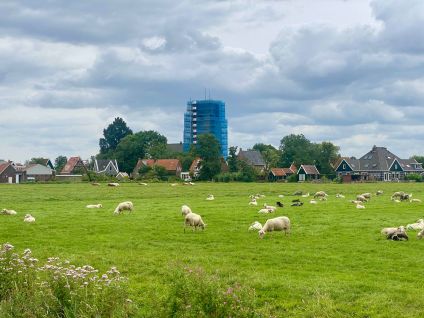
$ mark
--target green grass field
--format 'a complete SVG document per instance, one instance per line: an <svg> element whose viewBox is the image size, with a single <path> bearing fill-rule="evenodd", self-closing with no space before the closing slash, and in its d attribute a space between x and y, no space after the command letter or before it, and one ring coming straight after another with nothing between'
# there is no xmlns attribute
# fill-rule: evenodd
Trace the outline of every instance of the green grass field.
<svg viewBox="0 0 424 318"><path fill-rule="evenodd" d="M144 186L129 182L115 189L104 185L97 187L86 184L52 184L0 185L0 208L16 209L18 216L0 216L0 242L11 242L19 251L29 247L37 257L43 259L52 256L58 256L80 265L89 264L103 270L115 265L129 279L132 297L142 307L152 291L158 294L167 288L166 276L173 264L178 263L200 266L210 273L218 271L221 275L256 289L259 306L270 306L276 317L391 317L395 315L405 317L424 317L423 269L424 259L424 241L417 240L415 232L409 231L410 240L406 242L387 241L380 234L381 227L407 225L424 216L424 203L393 203L389 196L395 191L413 192L414 198L424 199L424 185L417 183L377 184L303 184L233 183L227 184L199 183L194 186L171 186L167 184L151 184ZM261 241L256 232L248 232L247 228L255 219L263 223L268 218L283 215L288 216L293 224L290 238L278 232L268 234ZM204 232L183 231L182 204L187 204L196 212L202 215L207 227ZM296 190L313 193L322 189L329 194L329 200L312 206L306 198L304 207L290 207L291 195ZM257 202L275 205L276 200L281 201L287 206L270 215L258 215L259 207L248 206L249 194L262 193L267 196ZM375 192L380 189L384 190L384 196L372 198L363 211L347 201L364 192ZM118 202L128 200L134 202L135 210L131 215L111 215ZM36 224L25 224L22 219L27 212L36 217ZM84 205L102 203L103 209L86 209ZM215 201L204 200L209 193L215 194ZM347 199L335 199L337 192L343 193ZM278 198L279 193L287 196L282 199Z"/></svg>

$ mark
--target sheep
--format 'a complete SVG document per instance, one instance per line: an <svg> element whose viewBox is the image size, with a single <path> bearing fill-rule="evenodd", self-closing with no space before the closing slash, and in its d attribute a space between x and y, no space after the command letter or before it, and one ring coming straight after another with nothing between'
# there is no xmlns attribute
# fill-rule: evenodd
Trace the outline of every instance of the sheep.
<svg viewBox="0 0 424 318"><path fill-rule="evenodd" d="M303 194L303 192L301 191L295 191L293 194L293 196L299 196Z"/></svg>
<svg viewBox="0 0 424 318"><path fill-rule="evenodd" d="M263 228L261 223L258 222L258 221L254 221L256 222L252 223L248 229L249 231L253 230L257 230L258 231L262 229Z"/></svg>
<svg viewBox="0 0 424 318"><path fill-rule="evenodd" d="M404 201L411 200L412 196L412 194L404 194L400 196L400 201Z"/></svg>
<svg viewBox="0 0 424 318"><path fill-rule="evenodd" d="M281 194L277 196L280 198L284 198L284 195Z"/></svg>
<svg viewBox="0 0 424 318"><path fill-rule="evenodd" d="M360 204L357 204L356 207L358 209L365 209L365 206Z"/></svg>
<svg viewBox="0 0 424 318"><path fill-rule="evenodd" d="M351 203L355 204L355 205L363 203L361 202L363 201L354 200L350 200Z"/></svg>
<svg viewBox="0 0 424 318"><path fill-rule="evenodd" d="M391 200L393 200L397 198L399 198L400 200L401 196L403 196L405 193L402 191L398 191L400 192L396 192L391 196Z"/></svg>
<svg viewBox="0 0 424 318"><path fill-rule="evenodd" d="M113 182L112 182L107 184L109 185L107 186L114 187L120 186L119 183Z"/></svg>
<svg viewBox="0 0 424 318"><path fill-rule="evenodd" d="M310 204L317 204L317 201L315 200L310 200Z"/></svg>
<svg viewBox="0 0 424 318"><path fill-rule="evenodd" d="M186 205L182 205L181 210L182 215L184 216L190 213L192 213L192 211L190 207Z"/></svg>
<svg viewBox="0 0 424 318"><path fill-rule="evenodd" d="M276 208L275 206L266 205L268 204L264 203L263 207L267 209L272 210L273 212L277 209Z"/></svg>
<svg viewBox="0 0 424 318"><path fill-rule="evenodd" d="M414 198L415 199L410 199L410 202L413 203L421 203L422 201L422 200Z"/></svg>
<svg viewBox="0 0 424 318"><path fill-rule="evenodd" d="M6 209L2 209L0 213L0 214L5 215L15 215L18 213L14 210Z"/></svg>
<svg viewBox="0 0 424 318"><path fill-rule="evenodd" d="M207 198L205 199L209 201L214 200L214 195L210 194L209 194Z"/></svg>
<svg viewBox="0 0 424 318"><path fill-rule="evenodd" d="M367 198L366 198L362 195L357 195L356 200L359 201L364 202L368 202Z"/></svg>
<svg viewBox="0 0 424 318"><path fill-rule="evenodd" d="M35 222L35 218L30 214L26 214L24 218L24 222L30 223L34 223Z"/></svg>
<svg viewBox="0 0 424 318"><path fill-rule="evenodd" d="M303 202L295 202L290 205L292 206L302 206L303 204Z"/></svg>
<svg viewBox="0 0 424 318"><path fill-rule="evenodd" d="M249 205L252 205L257 206L258 204L256 200L257 199L252 199L249 203Z"/></svg>
<svg viewBox="0 0 424 318"><path fill-rule="evenodd" d="M102 204L90 204L92 205L88 205L85 207L91 209L98 208L102 208Z"/></svg>
<svg viewBox="0 0 424 318"><path fill-rule="evenodd" d="M339 193L337 193L336 196L336 198L345 198L345 196Z"/></svg>
<svg viewBox="0 0 424 318"><path fill-rule="evenodd" d="M405 232L396 231L396 232L388 236L387 239L389 239L397 241L403 240L407 240L409 239L407 233Z"/></svg>
<svg viewBox="0 0 424 318"><path fill-rule="evenodd" d="M301 196L305 198L310 196L310 193L309 192L307 193Z"/></svg>
<svg viewBox="0 0 424 318"><path fill-rule="evenodd" d="M178 185L176 184L178 183L173 183L169 185L173 187Z"/></svg>
<svg viewBox="0 0 424 318"><path fill-rule="evenodd" d="M196 184L192 182L189 182L189 184L193 186L194 185Z"/></svg>
<svg viewBox="0 0 424 318"><path fill-rule="evenodd" d="M284 231L285 235L290 234L290 230L291 224L289 218L285 216L280 216L282 217L277 217L272 219L268 219L262 228L258 233L260 238L262 239L267 232L278 231Z"/></svg>
<svg viewBox="0 0 424 318"><path fill-rule="evenodd" d="M363 193L362 196L369 200L371 199L371 193Z"/></svg>
<svg viewBox="0 0 424 318"><path fill-rule="evenodd" d="M416 221L416 223L409 224L405 227L409 230L423 230L424 228L424 220L422 219L420 219Z"/></svg>
<svg viewBox="0 0 424 318"><path fill-rule="evenodd" d="M258 213L263 214L273 213L274 211L275 210L264 208L262 210L261 208L258 212Z"/></svg>
<svg viewBox="0 0 424 318"><path fill-rule="evenodd" d="M384 193L383 190L378 190L376 193L377 196L379 196L383 194Z"/></svg>
<svg viewBox="0 0 424 318"><path fill-rule="evenodd" d="M200 215L199 215L195 213L191 212L192 213L188 213L185 217L184 224L184 233L187 226L190 226L194 228L195 231L199 226L203 230L205 229L206 225L203 221Z"/></svg>
<svg viewBox="0 0 424 318"><path fill-rule="evenodd" d="M417 239L422 239L420 238L424 237L424 229L420 231L417 235Z"/></svg>
<svg viewBox="0 0 424 318"><path fill-rule="evenodd" d="M405 228L402 226L398 227L384 228L381 230L381 234L386 236L387 238L397 232L405 232Z"/></svg>
<svg viewBox="0 0 424 318"><path fill-rule="evenodd" d="M322 201L327 201L327 197L320 197L319 200Z"/></svg>
<svg viewBox="0 0 424 318"><path fill-rule="evenodd" d="M323 191L319 191L314 194L314 198L323 197L327 197L328 195Z"/></svg>
<svg viewBox="0 0 424 318"><path fill-rule="evenodd" d="M148 184L143 182L139 182L139 185L147 186Z"/></svg>
<svg viewBox="0 0 424 318"><path fill-rule="evenodd" d="M120 214L123 212L121 211L129 210L127 211L132 212L134 207L133 208L133 203L129 201L125 201L127 202L123 202L119 203L114 212L114 214Z"/></svg>
<svg viewBox="0 0 424 318"><path fill-rule="evenodd" d="M277 201L276 204L278 207L284 207L284 204L279 201Z"/></svg>

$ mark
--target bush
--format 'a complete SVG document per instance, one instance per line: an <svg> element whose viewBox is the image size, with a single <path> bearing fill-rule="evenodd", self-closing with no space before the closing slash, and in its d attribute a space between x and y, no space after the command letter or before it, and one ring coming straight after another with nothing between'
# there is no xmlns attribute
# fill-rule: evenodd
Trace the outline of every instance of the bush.
<svg viewBox="0 0 424 318"><path fill-rule="evenodd" d="M405 177L406 180L412 181L421 182L423 181L422 176L423 175L417 174L407 174Z"/></svg>
<svg viewBox="0 0 424 318"><path fill-rule="evenodd" d="M293 183L293 182L297 182L298 181L298 177L297 174L294 174L290 175L287 179L287 181Z"/></svg>
<svg viewBox="0 0 424 318"><path fill-rule="evenodd" d="M57 258L50 258L41 266L37 258L32 257L31 250L27 249L20 255L13 252L14 247L6 242L0 250L0 313L10 317L128 317L134 309L127 295L126 281L115 268L111 268L107 273L100 275L97 270L88 265L77 267L66 261L62 262Z"/></svg>

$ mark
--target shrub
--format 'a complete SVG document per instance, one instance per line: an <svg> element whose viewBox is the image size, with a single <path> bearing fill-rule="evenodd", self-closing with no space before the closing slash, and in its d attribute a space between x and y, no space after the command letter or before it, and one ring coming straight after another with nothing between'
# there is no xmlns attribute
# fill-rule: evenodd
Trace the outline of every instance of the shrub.
<svg viewBox="0 0 424 318"><path fill-rule="evenodd" d="M422 182L423 180L421 175L419 174L407 174L405 177L405 179L411 181Z"/></svg>
<svg viewBox="0 0 424 318"><path fill-rule="evenodd" d="M298 181L298 177L297 174L294 174L290 175L287 179L287 181L293 183L293 182L297 182Z"/></svg>

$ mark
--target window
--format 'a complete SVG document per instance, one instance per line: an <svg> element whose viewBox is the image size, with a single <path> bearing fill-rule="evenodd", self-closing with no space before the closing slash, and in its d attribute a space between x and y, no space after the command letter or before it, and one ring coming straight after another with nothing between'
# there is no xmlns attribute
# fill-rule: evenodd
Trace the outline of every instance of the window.
<svg viewBox="0 0 424 318"><path fill-rule="evenodd" d="M396 163L395 165L395 169L398 169L398 165Z"/></svg>
<svg viewBox="0 0 424 318"><path fill-rule="evenodd" d="M346 169L346 164L343 164L343 169Z"/></svg>

